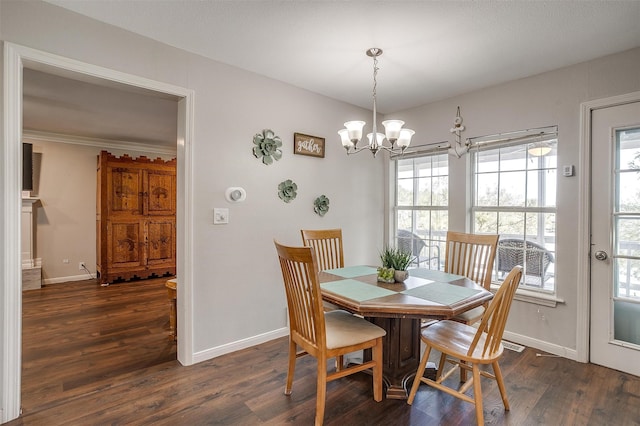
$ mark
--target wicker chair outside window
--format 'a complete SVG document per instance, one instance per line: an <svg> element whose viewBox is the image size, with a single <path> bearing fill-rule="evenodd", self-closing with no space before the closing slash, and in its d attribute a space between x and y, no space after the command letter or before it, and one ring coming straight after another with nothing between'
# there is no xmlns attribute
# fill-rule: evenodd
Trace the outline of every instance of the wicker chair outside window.
<svg viewBox="0 0 640 426"><path fill-rule="evenodd" d="M520 239L503 239L498 242L497 268L496 269L498 273L506 274L510 272L515 265L524 265L525 270L523 276L524 282L529 285L534 285L542 287L548 278L547 274L547 270L550 264L554 262L554 256L543 246L533 242ZM538 277L534 280L527 280L527 276Z"/></svg>
<svg viewBox="0 0 640 426"><path fill-rule="evenodd" d="M429 246L417 235L408 230L403 230L401 229L397 231L397 248L398 248L406 252L410 252L415 258L411 265L419 267L423 264L428 268L431 268L432 261L436 261L434 269L439 269L440 265L440 248L436 245Z"/></svg>

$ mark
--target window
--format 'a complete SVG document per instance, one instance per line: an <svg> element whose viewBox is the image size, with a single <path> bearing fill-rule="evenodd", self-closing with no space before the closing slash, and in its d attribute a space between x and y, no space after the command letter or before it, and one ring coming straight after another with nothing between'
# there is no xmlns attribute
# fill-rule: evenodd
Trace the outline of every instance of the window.
<svg viewBox="0 0 640 426"><path fill-rule="evenodd" d="M539 291L555 291L556 194L557 140L554 134L545 138L537 137L534 143L530 138L515 143L503 141L478 145L471 150L472 178L472 231L476 233L494 233L501 234L494 269L494 280L502 281L514 265L519 264L525 267L521 287Z"/></svg>
<svg viewBox="0 0 640 426"><path fill-rule="evenodd" d="M402 157L396 157L396 174L395 227L398 247L411 251L416 258L411 266L435 269L441 269L444 264L444 254L446 234L448 227L448 193L449 189L448 166L448 156L446 152L410 158Z"/></svg>
<svg viewBox="0 0 640 426"><path fill-rule="evenodd" d="M616 272L615 279L614 296L619 301L632 303L640 300L640 186L640 127L621 130L616 130L616 162L614 174L616 187L614 187L615 201L613 214L614 244L614 252L612 256Z"/></svg>

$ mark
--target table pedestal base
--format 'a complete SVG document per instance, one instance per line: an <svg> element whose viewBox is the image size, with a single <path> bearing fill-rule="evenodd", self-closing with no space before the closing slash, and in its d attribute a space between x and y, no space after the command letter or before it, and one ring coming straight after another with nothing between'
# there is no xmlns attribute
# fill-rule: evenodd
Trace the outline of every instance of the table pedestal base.
<svg viewBox="0 0 640 426"><path fill-rule="evenodd" d="M386 390L386 398L391 399L407 399L420 359L420 335L421 321L417 319L393 318L376 318L366 318L371 322L385 329L387 333L383 340L383 379ZM371 359L371 351L365 351L364 356L365 360Z"/></svg>

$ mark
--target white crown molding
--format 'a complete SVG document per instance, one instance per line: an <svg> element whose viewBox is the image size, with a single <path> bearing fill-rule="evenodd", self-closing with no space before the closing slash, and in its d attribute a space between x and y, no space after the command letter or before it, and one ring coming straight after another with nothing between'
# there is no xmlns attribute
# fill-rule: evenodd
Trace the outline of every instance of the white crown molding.
<svg viewBox="0 0 640 426"><path fill-rule="evenodd" d="M73 135L69 135L49 132L30 130L23 130L23 140L51 142L58 143L63 143L109 149L114 150L121 150L148 153L170 155L176 155L177 151L176 147L163 146L126 141L95 138Z"/></svg>

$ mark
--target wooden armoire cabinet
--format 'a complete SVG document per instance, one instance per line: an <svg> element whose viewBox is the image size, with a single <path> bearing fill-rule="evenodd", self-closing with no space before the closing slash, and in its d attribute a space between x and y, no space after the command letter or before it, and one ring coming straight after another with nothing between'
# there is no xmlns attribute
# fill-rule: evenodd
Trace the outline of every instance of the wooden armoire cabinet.
<svg viewBox="0 0 640 426"><path fill-rule="evenodd" d="M101 284L111 283L117 280L127 280L135 278L176 275L176 159L165 161L160 158L153 160L143 156L135 159L128 156L116 157L103 150L98 157L97 174L97 271Z"/></svg>

